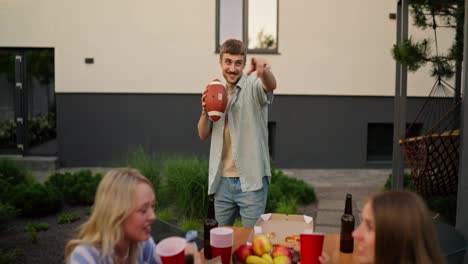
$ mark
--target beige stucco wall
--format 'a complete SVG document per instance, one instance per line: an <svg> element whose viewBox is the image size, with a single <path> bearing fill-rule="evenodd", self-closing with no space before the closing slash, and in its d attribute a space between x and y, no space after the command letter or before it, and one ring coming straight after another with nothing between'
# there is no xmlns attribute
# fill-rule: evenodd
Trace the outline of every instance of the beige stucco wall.
<svg viewBox="0 0 468 264"><path fill-rule="evenodd" d="M151 0L132 1L116 0L83 0L79 1L59 0L0 0L0 47L55 47L56 92L157 93L199 93L211 79L221 76L215 52L215 1L173 1ZM279 55L264 55L271 63L279 84L278 94L343 95L393 95L395 87L395 64L390 55L390 50L395 40L395 20L389 20L388 14L395 11L395 1L362 0L358 1L338 1L299 0L295 1L279 1ZM426 95L433 82L423 72L409 76L409 95ZM88 65L84 64L84 57L93 57L96 64Z"/></svg>

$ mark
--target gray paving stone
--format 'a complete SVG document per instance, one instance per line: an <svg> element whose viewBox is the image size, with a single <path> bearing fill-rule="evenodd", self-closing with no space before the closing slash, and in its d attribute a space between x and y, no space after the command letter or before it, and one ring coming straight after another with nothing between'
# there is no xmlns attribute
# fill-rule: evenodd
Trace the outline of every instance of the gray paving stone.
<svg viewBox="0 0 468 264"><path fill-rule="evenodd" d="M343 200L336 200L320 199L318 203L318 210L343 210L343 209L345 205L345 201Z"/></svg>
<svg viewBox="0 0 468 264"><path fill-rule="evenodd" d="M338 226L329 226L319 225L315 227L315 232L326 233L340 233L340 227Z"/></svg>
<svg viewBox="0 0 468 264"><path fill-rule="evenodd" d="M342 211L333 211L319 210L318 213L316 221L317 225L333 225L340 226L341 224L341 220L340 220L343 213Z"/></svg>

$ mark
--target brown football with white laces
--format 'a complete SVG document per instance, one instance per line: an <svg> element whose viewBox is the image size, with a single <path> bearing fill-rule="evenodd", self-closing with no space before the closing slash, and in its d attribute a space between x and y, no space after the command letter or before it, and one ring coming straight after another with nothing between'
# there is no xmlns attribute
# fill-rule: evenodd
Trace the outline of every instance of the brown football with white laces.
<svg viewBox="0 0 468 264"><path fill-rule="evenodd" d="M215 79L210 83L208 84L207 89L205 100L205 108L207 112L210 119L214 122L218 121L224 114L227 104L228 100L225 87L219 79Z"/></svg>

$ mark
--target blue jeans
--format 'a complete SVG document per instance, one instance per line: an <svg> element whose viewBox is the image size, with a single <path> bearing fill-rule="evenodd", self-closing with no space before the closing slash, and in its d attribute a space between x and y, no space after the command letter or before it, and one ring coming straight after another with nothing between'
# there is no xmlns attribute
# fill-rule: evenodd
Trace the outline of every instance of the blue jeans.
<svg viewBox="0 0 468 264"><path fill-rule="evenodd" d="M263 186L260 190L246 192L242 192L239 177L221 177L219 185L214 197L215 199L215 213L219 226L232 226L239 212L242 219L242 223L244 227L253 227L257 221L261 214L263 214L266 206L268 191L268 180L267 176L263 176Z"/></svg>

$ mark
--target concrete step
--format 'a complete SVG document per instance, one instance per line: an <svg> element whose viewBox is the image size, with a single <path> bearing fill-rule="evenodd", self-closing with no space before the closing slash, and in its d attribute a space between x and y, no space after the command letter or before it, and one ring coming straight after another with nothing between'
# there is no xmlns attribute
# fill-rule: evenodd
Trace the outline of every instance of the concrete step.
<svg viewBox="0 0 468 264"><path fill-rule="evenodd" d="M10 159L14 161L20 165L32 171L55 171L58 166L58 158L55 156L29 156L9 155L0 155L0 158L6 158Z"/></svg>

